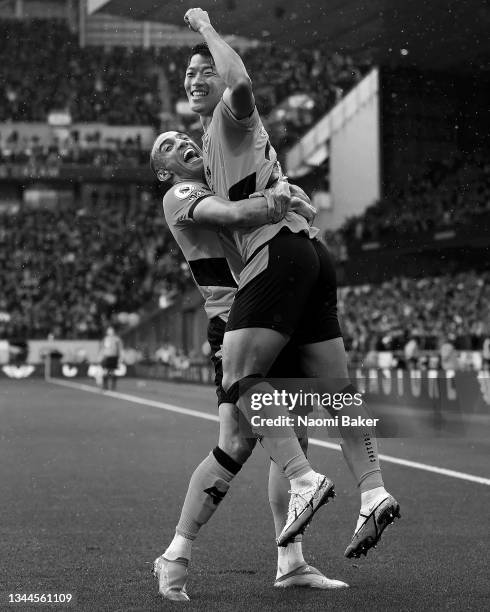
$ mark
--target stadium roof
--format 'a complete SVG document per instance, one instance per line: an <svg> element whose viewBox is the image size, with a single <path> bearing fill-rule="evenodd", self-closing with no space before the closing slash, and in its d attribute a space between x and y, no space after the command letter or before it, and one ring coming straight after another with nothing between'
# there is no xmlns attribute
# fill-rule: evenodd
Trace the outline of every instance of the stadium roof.
<svg viewBox="0 0 490 612"><path fill-rule="evenodd" d="M208 11L219 33L237 35L262 41L271 40L277 43L289 43L301 46L310 46L318 42L329 41L332 51L351 52L368 51L377 62L410 65L442 70L455 69L464 72L472 72L483 66L490 55L490 19L489 12L482 0L257 0L253 3L237 0L118 0L88 0L90 12L98 11L137 19L182 25L185 11L196 5Z"/></svg>

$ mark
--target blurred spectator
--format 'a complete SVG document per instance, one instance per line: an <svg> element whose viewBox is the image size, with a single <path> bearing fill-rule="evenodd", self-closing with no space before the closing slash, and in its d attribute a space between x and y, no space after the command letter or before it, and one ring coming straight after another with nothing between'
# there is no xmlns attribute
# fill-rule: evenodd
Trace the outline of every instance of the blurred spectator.
<svg viewBox="0 0 490 612"><path fill-rule="evenodd" d="M443 341L440 348L440 358L441 368L445 370L453 370L457 369L458 363L458 356L453 343L453 339L450 335L450 337Z"/></svg>
<svg viewBox="0 0 490 612"><path fill-rule="evenodd" d="M168 365L172 364L175 358L176 354L176 347L169 343L164 343L155 353L155 357L157 361L161 362L163 364Z"/></svg>
<svg viewBox="0 0 490 612"><path fill-rule="evenodd" d="M412 368L416 366L420 354L419 349L418 343L416 338L410 338L404 347L404 354L405 362L408 368Z"/></svg>

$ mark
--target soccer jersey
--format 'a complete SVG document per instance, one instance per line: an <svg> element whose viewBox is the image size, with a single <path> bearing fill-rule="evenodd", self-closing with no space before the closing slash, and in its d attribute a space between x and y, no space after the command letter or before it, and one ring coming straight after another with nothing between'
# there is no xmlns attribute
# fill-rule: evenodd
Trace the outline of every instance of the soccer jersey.
<svg viewBox="0 0 490 612"><path fill-rule="evenodd" d="M205 300L205 312L210 319L219 315L226 322L237 288L237 280L243 265L235 244L230 234L196 223L193 218L194 209L199 202L213 194L206 184L196 181L188 181L174 185L163 197L163 209L168 226L188 263L195 281Z"/></svg>
<svg viewBox="0 0 490 612"><path fill-rule="evenodd" d="M101 345L101 350L103 357L119 357L122 350L122 343L120 339L117 335L108 335L103 338Z"/></svg>
<svg viewBox="0 0 490 612"><path fill-rule="evenodd" d="M203 137L203 156L207 182L215 193L223 198L234 201L245 199L254 192L266 188L271 181L272 174L279 166L276 153L270 142L269 137L260 119L257 109L247 118L237 119L222 99L215 108L212 119ZM282 221L253 229L242 229L232 232L243 260L247 262L257 249L270 240L284 227L288 227L293 233L303 231L309 233L309 227L305 219L296 213L288 213ZM258 268L255 273L262 271Z"/></svg>

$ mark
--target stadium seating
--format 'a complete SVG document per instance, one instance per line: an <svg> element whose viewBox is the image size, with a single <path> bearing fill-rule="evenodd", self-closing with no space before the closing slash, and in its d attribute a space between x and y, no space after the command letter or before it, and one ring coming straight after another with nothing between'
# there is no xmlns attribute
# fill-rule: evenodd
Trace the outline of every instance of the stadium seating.
<svg viewBox="0 0 490 612"><path fill-rule="evenodd" d="M420 349L435 350L448 338L459 350L481 350L490 323L488 308L490 301L490 270L483 274L471 272L419 279L397 278L377 286L369 285L341 289L339 293L339 310L347 346L364 354L371 350L402 350L409 340L415 338Z"/></svg>
<svg viewBox="0 0 490 612"><path fill-rule="evenodd" d="M433 163L423 178L415 181L409 187L397 194L387 197L365 211L363 215L350 219L342 229L344 239L348 242L356 241L361 242L376 241L389 234L408 235L415 235L423 232L440 230L478 223L482 216L490 213L490 164L484 156L473 154L451 160L444 163Z"/></svg>
<svg viewBox="0 0 490 612"><path fill-rule="evenodd" d="M184 97L183 81L189 48L137 49L88 47L82 49L78 45L76 35L70 32L65 23L56 20L0 21L0 35L3 41L0 53L3 95L0 95L0 115L4 120L21 121L44 121L51 110L68 108L74 121L99 121L117 125L160 125L159 115L165 106L174 110L176 102ZM369 61L354 63L352 58L336 54L330 56L320 47L313 50L271 47L265 53L263 49L252 49L244 53L244 59L253 79L258 106L265 117L280 103L293 94L305 94L312 100L310 112L295 114L293 119L286 117L287 126L296 132L303 130L331 107L340 96L357 82L369 66ZM158 81L157 70L163 70L169 89L162 91Z"/></svg>
<svg viewBox="0 0 490 612"><path fill-rule="evenodd" d="M105 193L104 198L94 192L91 200L84 208L77 204L65 205L52 210L46 208L37 210L24 205L17 212L0 214L0 267L2 271L2 294L0 298L0 338L44 338L51 334L58 338L99 338L110 321L114 322L115 313L134 313L166 291L181 289L189 282L187 273L181 271L182 259L165 225L159 198L142 191L139 199L133 201L123 190Z"/></svg>
<svg viewBox="0 0 490 612"><path fill-rule="evenodd" d="M186 288L190 283L189 274L167 230L156 193L135 199L116 186L102 197L95 193L89 204L72 203L56 209L31 209L25 205L12 212L1 212L0 263L4 290L0 299L0 337L98 337L115 313L136 312L160 294ZM76 37L61 21L37 21L0 21L0 75L0 115L4 121L44 121L52 109L68 109L74 121L129 125L159 125L162 108L172 108L184 97L182 84L188 48L163 48L158 50L79 48ZM470 275L413 280L398 278L382 285L342 290L341 311L348 346L361 350L402 347L415 333L422 348L434 348L442 337L452 337L460 348L480 347L483 338L489 276ZM341 261L351 243L378 240L386 234L408 235L446 227L477 223L483 214L490 212L489 162L475 155L431 166L424 178L398 194L390 195L358 217L349 220L329 244L335 244ZM325 112L364 75L370 64L368 59L356 62L339 54L330 55L321 47L312 50L270 46L267 50L250 48L243 56L253 80L257 103L263 114L269 116L275 144L286 145ZM0 166L11 163L40 165L78 163L101 167L120 164L148 167L148 154L138 141L122 140L109 149L102 145L83 148L75 141L68 146L55 142L48 147L12 139L0 143ZM284 99L299 94L306 96L297 108L284 106ZM163 70L165 88L156 73ZM194 119L181 125L190 127ZM182 119L174 118L178 128Z"/></svg>
<svg viewBox="0 0 490 612"><path fill-rule="evenodd" d="M84 206L72 204L54 209L33 210L24 205L16 214L6 213L1 214L0 248L3 288L0 306L0 337L45 337L51 333L58 337L98 337L116 312L136 312L163 293L190 287L191 281L185 265L165 225L158 196L143 191L138 200L133 200L121 190L101 196L94 193L91 201ZM397 278L381 285L346 288L340 290L340 311L347 344L362 351L401 348L412 335L417 337L421 348L435 349L441 337L452 337L458 348L479 349L483 341L490 300L490 271L483 275L468 273L435 278L415 279Z"/></svg>
<svg viewBox="0 0 490 612"><path fill-rule="evenodd" d="M161 109L158 93L157 76L154 71L155 57L152 50L114 48L109 51L99 47L79 48L77 35L71 33L64 22L55 20L37 20L27 21L1 20L0 25L0 35L2 42L0 49L1 82L0 97L0 116L3 120L20 121L45 121L50 111L64 109L69 110L74 121L95 121L118 125L158 125L158 115Z"/></svg>

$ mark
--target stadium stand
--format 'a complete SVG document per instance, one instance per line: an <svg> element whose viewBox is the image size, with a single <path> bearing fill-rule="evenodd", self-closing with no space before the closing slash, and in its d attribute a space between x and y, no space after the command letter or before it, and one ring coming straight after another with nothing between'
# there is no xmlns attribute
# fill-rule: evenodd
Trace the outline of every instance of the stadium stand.
<svg viewBox="0 0 490 612"><path fill-rule="evenodd" d="M0 35L4 41L0 54L3 94L0 98L0 116L8 120L44 121L51 110L58 109L69 109L74 121L101 121L116 125L159 125L159 116L167 96L172 109L183 96L182 86L186 59L191 48L168 47L159 49L79 47L76 37L62 20L40 20L22 21L2 20L0 24ZM244 58L253 79L259 108L264 116L269 115L276 107L290 96L302 94L305 108L283 108L280 114L283 130L288 127L288 139L294 138L327 110L363 76L370 64L369 59L354 63L353 58L336 53L330 56L321 47L313 50L277 47L271 45L266 49L251 49L244 53ZM157 73L163 69L168 90L160 91Z"/></svg>
<svg viewBox="0 0 490 612"><path fill-rule="evenodd" d="M385 198L365 211L363 215L349 220L343 227L343 235L347 242L378 240L389 234L412 235L424 232L479 223L483 216L490 214L490 164L484 156L476 154L462 156L442 162L433 162L425 175L420 179L414 179L411 186L397 194Z"/></svg>
<svg viewBox="0 0 490 612"><path fill-rule="evenodd" d="M84 207L74 203L53 209L32 210L24 204L15 214L3 212L0 236L0 260L3 271L4 288L0 311L9 317L0 322L0 335L4 337L23 336L37 338L53 334L57 337L98 337L115 313L138 311L161 293L186 289L189 285L189 275L183 273L182 261L163 220L158 196L144 192L136 202L123 190L92 194L91 202ZM481 350L490 299L490 271L483 275L468 273L417 279L397 278L378 286L366 285L341 289L340 309L348 346L364 352L373 347L383 350L402 348L410 338L416 336L422 349L436 349L441 338L453 338L458 349Z"/></svg>
<svg viewBox="0 0 490 612"><path fill-rule="evenodd" d="M115 184L102 195L95 189L89 203L73 201L57 208L32 210L25 204L1 212L0 263L4 272L4 291L0 301L0 337L100 337L102 331L118 312L136 313L161 294L188 288L189 276L165 226L157 195L149 188L136 199ZM8 21L0 21L0 34L4 42L0 51L0 114L5 121L44 121L52 110L67 109L75 121L127 125L160 126L162 108L174 109L183 96L182 80L189 47L148 49L78 47L77 39L65 22L57 20ZM412 279L399 277L382 284L343 289L341 307L347 344L353 350L400 349L415 335L421 348L435 349L443 338L452 338L459 348L481 348L486 323L485 305L488 301L488 275L448 273L445 277ZM359 217L353 218L328 240L340 261L347 257L349 244L377 240L386 235L414 235L424 231L478 223L490 210L489 162L477 154L431 164L424 177L403 191L386 197ZM258 106L266 117L277 146L287 146L352 88L370 68L370 58L355 60L337 53L330 56L324 48L300 49L270 46L244 51L244 59L252 77ZM0 167L20 163L28 168L83 164L102 169L108 165L147 167L148 153L138 138L114 140L109 147L94 134L90 147L74 138L41 144L36 137L19 138L14 131L0 142ZM186 129L197 122L170 114L171 120Z"/></svg>
<svg viewBox="0 0 490 612"><path fill-rule="evenodd" d="M58 338L99 338L104 328L120 313L135 313L154 298L168 290L182 289L186 285L187 274L182 274L180 252L174 247L170 234L165 226L158 199L144 190L135 201L123 190L105 191L104 197L94 190L91 201L83 208L76 202L51 209L35 210L26 205L20 207L17 212L1 214L0 245L0 262L3 290L0 299L0 337L44 338L51 334Z"/></svg>
<svg viewBox="0 0 490 612"><path fill-rule="evenodd" d="M60 167L67 164L89 165L93 167L100 168L116 164L135 167L148 165L148 151L142 146L140 137L112 139L110 144L102 141L100 133L95 132L82 142L78 139L76 132L63 139L54 137L44 144L36 134L29 137L21 137L15 129L4 140L0 140L0 164L7 165L22 165L32 168L47 168Z"/></svg>
<svg viewBox="0 0 490 612"><path fill-rule="evenodd" d="M4 120L19 121L45 121L50 111L64 109L69 110L74 121L100 121L117 125L158 125L158 115L161 109L161 102L158 96L158 79L155 70L155 56L152 50L116 48L106 49L95 47L80 48L75 34L71 33L65 22L57 20L37 20L25 21L3 20L0 24L0 36L3 42L0 51L0 71L3 92L0 96L0 115Z"/></svg>
<svg viewBox="0 0 490 612"><path fill-rule="evenodd" d="M448 274L438 277L414 279L399 277L379 285L366 285L341 289L339 306L346 342L349 347L365 354L370 350L402 350L410 339L416 339L418 346L421 350L437 350L444 341L451 340L458 350L481 350L489 320L488 305L490 301L490 270L483 274L468 272L457 274Z"/></svg>

